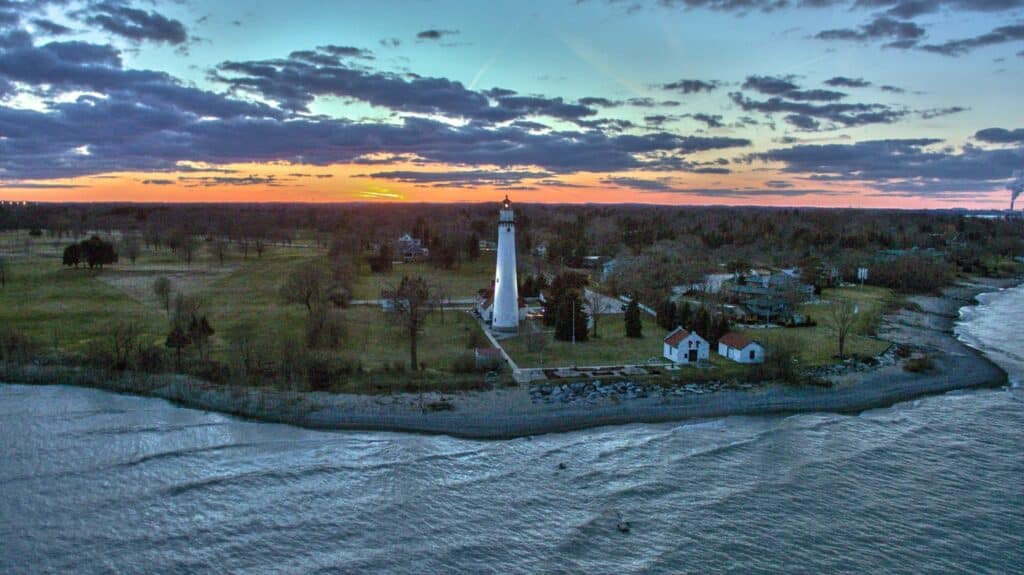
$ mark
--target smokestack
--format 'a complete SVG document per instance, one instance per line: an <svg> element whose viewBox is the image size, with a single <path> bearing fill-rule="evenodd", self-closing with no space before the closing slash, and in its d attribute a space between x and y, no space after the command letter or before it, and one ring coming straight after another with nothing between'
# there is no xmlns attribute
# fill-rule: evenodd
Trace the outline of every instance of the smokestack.
<svg viewBox="0 0 1024 575"><path fill-rule="evenodd" d="M1016 171L1014 174L1015 180L1009 184L1008 188L1011 192L1011 201L1010 210L1014 211L1015 202L1020 195L1024 192L1024 172L1020 171Z"/></svg>

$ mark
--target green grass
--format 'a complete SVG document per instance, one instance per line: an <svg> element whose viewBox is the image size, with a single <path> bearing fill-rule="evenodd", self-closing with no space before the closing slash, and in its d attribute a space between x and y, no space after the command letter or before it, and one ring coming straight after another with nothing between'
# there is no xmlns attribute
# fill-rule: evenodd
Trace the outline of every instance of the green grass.
<svg viewBox="0 0 1024 575"><path fill-rule="evenodd" d="M790 344L799 350L801 359L806 366L818 366L836 363L834 356L838 354L838 338L832 326L827 307L829 301L841 298L856 303L859 309L858 319L846 341L845 354L873 357L882 353L888 348L889 343L869 336L875 330L883 312L895 302L893 293L888 289L868 286L863 288L842 288L825 290L821 296L822 303L802 305L802 311L817 322L817 326L809 327L750 330L749 334L769 350L774 346Z"/></svg>
<svg viewBox="0 0 1024 575"><path fill-rule="evenodd" d="M427 263L396 263L390 273L373 274L366 263L362 265L354 290L354 299L379 299L382 290L398 285L404 275L421 276L446 290L448 298L467 298L475 296L479 290L490 286L494 276L495 263L492 254L489 258L486 254L474 261L466 261L454 270L440 270Z"/></svg>
<svg viewBox="0 0 1024 575"><path fill-rule="evenodd" d="M238 326L250 326L273 345L286 338L303 342L307 311L304 306L284 304L279 295L280 286L290 271L322 253L308 248L272 247L259 259L252 250L246 260L234 249L222 269L205 245L201 244L191 265L187 265L166 249L156 251L145 249L135 265L123 258L119 264L101 270L63 268L55 254L67 240L46 248L8 258L8 286L0 290L0 325L9 326L61 354L77 354L87 351L93 343L104 344L111 325L118 321L135 321L144 328L143 341L162 346L170 325L167 315L150 291L152 281L164 274L171 276L174 289L198 298L216 333L211 340L210 358L226 362L229 348L227 334ZM328 352L355 361L374 371L409 362L409 345L402 328L377 306L356 306L339 310L348 333L339 350ZM431 370L449 371L460 354L468 353L469 332L481 330L475 320L463 312L449 310L432 314L419 338L418 359ZM441 278L451 286L475 286L485 265L483 261ZM112 278L133 278L140 286L133 291L109 285ZM207 283L189 281L191 276L218 271L224 276ZM0 234L0 246L17 244L25 234ZM365 269L362 284L382 284L386 277L372 276ZM416 264L405 272L427 271L427 266ZM399 278L398 269L386 279Z"/></svg>
<svg viewBox="0 0 1024 575"><path fill-rule="evenodd" d="M630 364L642 364L653 358L662 362L662 346L664 334L651 316L642 315L643 338L629 338L625 336L624 314L609 314L601 317L598 326L600 337L575 344L555 340L551 334L545 334L547 341L546 349L542 352L529 352L526 337L519 335L502 341L502 345L520 368L533 367L607 366Z"/></svg>

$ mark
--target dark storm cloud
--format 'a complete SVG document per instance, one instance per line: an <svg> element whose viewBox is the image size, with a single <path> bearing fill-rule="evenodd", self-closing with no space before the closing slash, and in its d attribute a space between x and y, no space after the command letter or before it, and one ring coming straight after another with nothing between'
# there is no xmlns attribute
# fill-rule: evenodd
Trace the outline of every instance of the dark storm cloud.
<svg viewBox="0 0 1024 575"><path fill-rule="evenodd" d="M960 56L979 48L1013 42L1024 41L1024 24L1014 24L1000 27L981 35L969 38L948 41L940 44L932 44L920 46L923 50L947 56Z"/></svg>
<svg viewBox="0 0 1024 575"><path fill-rule="evenodd" d="M184 43L188 38L187 30L180 21L165 16L155 11L148 11L132 7L123 3L111 1L96 2L75 14L84 22L121 37L134 41L147 41L160 42L176 45Z"/></svg>
<svg viewBox="0 0 1024 575"><path fill-rule="evenodd" d="M662 89L679 92L683 94L690 94L704 92L709 92L713 91L719 87L720 83L716 81L708 81L693 79L683 79L676 81L661 85Z"/></svg>
<svg viewBox="0 0 1024 575"><path fill-rule="evenodd" d="M989 128L978 131L975 135L976 139L987 143L1008 144L1024 144L1024 128L1020 128L1012 130L1001 128Z"/></svg>

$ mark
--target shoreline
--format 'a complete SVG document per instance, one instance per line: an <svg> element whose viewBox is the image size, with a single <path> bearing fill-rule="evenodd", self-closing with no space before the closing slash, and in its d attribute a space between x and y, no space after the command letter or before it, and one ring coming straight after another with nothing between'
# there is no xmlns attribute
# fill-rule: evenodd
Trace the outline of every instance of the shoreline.
<svg viewBox="0 0 1024 575"><path fill-rule="evenodd" d="M164 399L188 408L220 412L254 420L321 429L428 433L475 439L504 439L612 425L676 422L741 415L769 415L819 411L848 413L888 406L920 397L962 389L1006 385L1007 374L977 350L960 341L953 331L961 307L974 304L977 295L1021 284L1019 279L992 279L978 278L943 289L942 296L908 296L918 310L903 308L883 318L878 337L931 355L935 369L925 374L906 373L899 363L836 376L832 387L769 385L750 390L648 397L583 405L536 404L531 401L529 386L444 395L455 408L449 411L421 411L418 395L367 396L316 392L294 392L213 384L189 376L125 374L112 379L87 370L53 367L33 367L22 370L19 376L7 377L6 383L85 386ZM440 399L440 394L431 393L425 403Z"/></svg>

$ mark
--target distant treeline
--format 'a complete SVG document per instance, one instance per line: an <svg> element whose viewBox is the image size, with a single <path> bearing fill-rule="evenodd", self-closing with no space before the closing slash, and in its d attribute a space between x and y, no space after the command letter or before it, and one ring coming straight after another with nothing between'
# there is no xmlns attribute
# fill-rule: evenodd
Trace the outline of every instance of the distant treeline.
<svg viewBox="0 0 1024 575"><path fill-rule="evenodd" d="M605 280L612 291L637 294L647 303L656 304L675 284L700 281L705 273L731 272L730 263L741 262L754 266L836 270L840 279L855 280L857 267L871 268L870 282L910 291L927 290L948 281L958 272L994 275L1013 272L1013 258L1024 254L1024 219L980 218L957 212L791 208L721 207L609 206L516 204L517 244L522 258L535 253L536 271L555 272L563 267L584 268L597 256L617 260ZM260 254L267 244L303 241L370 258L381 255L400 234L409 233L429 247L437 265L448 268L479 255L478 240L494 240L497 203L473 204L318 204L173 204L169 205L61 204L0 205L0 230L27 229L52 237L80 239L90 234L131 236L157 248L198 239L226 239Z"/></svg>

